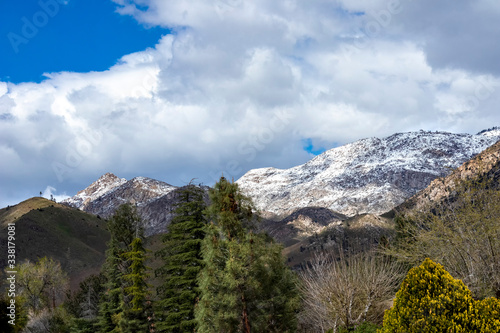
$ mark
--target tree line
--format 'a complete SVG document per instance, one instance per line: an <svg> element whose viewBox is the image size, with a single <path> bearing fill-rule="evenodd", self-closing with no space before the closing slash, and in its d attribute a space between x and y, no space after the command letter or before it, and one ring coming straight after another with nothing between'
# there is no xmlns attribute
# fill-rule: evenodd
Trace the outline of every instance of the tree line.
<svg viewBox="0 0 500 333"><path fill-rule="evenodd" d="M107 245L106 258L100 274L86 279L76 293L68 294L63 306L56 307L52 289L48 291L46 284L34 295L29 295L35 283L22 284L26 320L15 327L13 331L38 332L107 333L174 332L295 332L297 327L296 313L300 302L296 275L287 266L282 253L282 247L266 235L257 231L257 220L251 200L241 194L236 184L222 177L209 192L209 205L205 204L204 189L189 183L180 193L175 215L162 239L162 248L152 255L144 246L144 235L143 224L134 206L127 204L120 206L106 224L111 237ZM51 269L63 282L68 280L59 265L50 259L45 258L38 263L25 263L20 275L27 276L36 271L35 266L48 262L57 265L58 269ZM155 271L147 266L147 258L153 256L162 263ZM152 276L158 277L162 282L155 290L147 283ZM53 281L50 286L64 291L64 283Z"/></svg>

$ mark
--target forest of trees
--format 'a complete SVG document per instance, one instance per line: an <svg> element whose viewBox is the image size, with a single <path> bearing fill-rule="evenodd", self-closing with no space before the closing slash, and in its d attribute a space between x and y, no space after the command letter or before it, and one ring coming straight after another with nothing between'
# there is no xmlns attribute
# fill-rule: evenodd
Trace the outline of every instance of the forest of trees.
<svg viewBox="0 0 500 333"><path fill-rule="evenodd" d="M286 264L282 246L258 229L259 218L250 199L242 194L236 184L222 177L209 191L208 201L202 188L189 183L180 193L173 220L161 240L161 248L154 252L146 249L143 225L135 207L129 204L120 206L107 223L110 239L107 245L106 260L100 273L84 280L77 291L69 293L68 278L56 261L46 258L17 266L19 293L16 299L18 306L16 326L1 323L1 332L129 333L136 332L244 332L359 332L372 333L406 332L500 332L500 192L488 182L477 179L457 184L453 198L432 207L396 216L396 235L383 243L383 247L358 251L340 248L316 254L301 271L293 271ZM3 316L7 305L6 300L0 300ZM156 268L147 267L150 262L156 262Z"/></svg>

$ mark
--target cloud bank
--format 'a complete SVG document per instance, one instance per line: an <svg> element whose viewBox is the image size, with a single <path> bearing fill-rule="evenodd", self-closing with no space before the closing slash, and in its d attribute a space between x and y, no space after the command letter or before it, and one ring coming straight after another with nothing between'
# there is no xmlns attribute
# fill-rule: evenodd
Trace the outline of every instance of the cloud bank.
<svg viewBox="0 0 500 333"><path fill-rule="evenodd" d="M137 53L125 55L112 67L102 72L75 73L71 72L47 73L44 82L14 84L0 81L0 158L1 179L0 202L3 206L37 194L49 185L51 194L63 192L72 195L106 172L113 172L121 177L148 176L181 186L194 178L210 186L222 173L236 179L251 168L272 166L280 168L290 167L307 161L311 156L304 148L304 140L313 146L329 148L363 138L421 129L472 133L500 124L499 104L500 100L500 44L496 42L500 31L500 5L495 1L409 1L309 1L219 0L209 1L115 0L119 14L133 16L139 23L170 28L174 33L162 37L155 46Z"/></svg>

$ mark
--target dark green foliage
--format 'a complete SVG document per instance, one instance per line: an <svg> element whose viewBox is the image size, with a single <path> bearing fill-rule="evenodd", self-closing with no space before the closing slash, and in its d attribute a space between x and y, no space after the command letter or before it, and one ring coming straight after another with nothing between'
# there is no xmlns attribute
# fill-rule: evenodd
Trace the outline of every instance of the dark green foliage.
<svg viewBox="0 0 500 333"><path fill-rule="evenodd" d="M251 201L241 194L236 184L228 182L225 178L221 179L210 192L211 205L207 210L210 221L202 247L204 265L199 278L201 296L195 312L199 325L198 332L294 332L296 327L295 312L298 302L294 275L286 266L281 253L281 246L272 243L263 235L253 233L250 229L254 220Z"/></svg>
<svg viewBox="0 0 500 333"><path fill-rule="evenodd" d="M209 192L210 205L207 209L207 215L210 221L218 227L220 231L224 232L223 238L231 239L237 239L243 236L248 230L254 229L253 222L253 206L251 200L239 191L237 184L231 183L222 176L220 180Z"/></svg>
<svg viewBox="0 0 500 333"><path fill-rule="evenodd" d="M106 261L103 267L103 273L106 278L106 290L99 307L98 327L102 333L110 332L118 326L117 315L121 310L122 280L122 269L121 271L122 262L120 256L120 251L115 237L112 237L108 244L109 248L106 252Z"/></svg>
<svg viewBox="0 0 500 333"><path fill-rule="evenodd" d="M80 283L79 290L72 295L68 293L68 298L64 304L65 309L73 318L71 333L94 333L94 326L97 322L97 317L99 310L99 302L105 291L106 277L102 274L90 276Z"/></svg>
<svg viewBox="0 0 500 333"><path fill-rule="evenodd" d="M256 288L254 292L253 299L249 302L250 316L252 326L256 331L269 332L294 332L296 325L296 311L299 305L299 301L296 276L291 271L286 264L282 252L282 246L268 241L264 235L255 235L253 238L250 233L250 247L254 252L250 257L249 265L251 270L248 273L249 277L256 280Z"/></svg>
<svg viewBox="0 0 500 333"><path fill-rule="evenodd" d="M129 250L133 241L137 237L143 237L143 228L141 219L137 212L136 208L130 204L125 204L118 207L114 215L109 220L107 223L108 230L110 231L112 239L114 239L118 248L122 250Z"/></svg>
<svg viewBox="0 0 500 333"><path fill-rule="evenodd" d="M90 320L89 320L82 318L77 318L73 317L72 319L71 326L69 332L72 333L94 333L95 331L95 327L96 323Z"/></svg>
<svg viewBox="0 0 500 333"><path fill-rule="evenodd" d="M15 298L15 314L14 321L15 325L12 325L8 322L13 319L9 315L11 310L6 307L11 306L11 298L7 298L7 292L4 293L0 299L0 332L5 333L10 333L21 332L26 325L28 318L26 310L26 307L23 307L22 301L19 297ZM5 276L0 276L3 278Z"/></svg>
<svg viewBox="0 0 500 333"><path fill-rule="evenodd" d="M111 236L106 253L106 261L103 267L103 272L107 280L105 293L99 308L99 315L97 327L101 333L114 332L141 332L135 328L147 327L148 323L146 312L146 294L145 290L146 268L144 264L146 250L142 247L143 230L142 223L135 208L129 204L121 205L108 222L108 226Z"/></svg>
<svg viewBox="0 0 500 333"><path fill-rule="evenodd" d="M163 259L164 265L156 271L157 276L163 277L163 284L157 288L158 300L156 304L156 313L157 321L156 328L158 332L192 332L196 327L196 322L194 318L194 309L199 293L197 278L202 265L201 242L205 234L204 229L206 222L204 214L205 204L203 196L204 191L200 188L191 184L184 188L180 195L180 200L175 211L175 216L168 228L168 233L164 235L162 239L164 247L155 255Z"/></svg>
<svg viewBox="0 0 500 333"><path fill-rule="evenodd" d="M149 325L147 311L148 306L147 302L148 292L148 286L146 282L147 274L147 268L145 265L146 251L142 244L142 239L138 237L131 242L131 250L122 255L130 264L127 274L122 275L125 283L122 308L124 309L119 323L122 333L147 332Z"/></svg>
<svg viewBox="0 0 500 333"><path fill-rule="evenodd" d="M70 318L67 313L63 307L58 307L53 311L49 313L48 319L48 323L43 329L38 332L43 333L48 332L61 333L66 333L70 331L71 327L71 322ZM37 331L28 328L28 332L32 332L34 333Z"/></svg>

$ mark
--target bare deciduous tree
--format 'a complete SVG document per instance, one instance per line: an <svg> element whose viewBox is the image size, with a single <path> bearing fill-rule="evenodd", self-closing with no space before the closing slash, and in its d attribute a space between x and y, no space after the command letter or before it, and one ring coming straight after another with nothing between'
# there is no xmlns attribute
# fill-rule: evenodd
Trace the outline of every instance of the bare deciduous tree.
<svg viewBox="0 0 500 333"><path fill-rule="evenodd" d="M335 333L340 327L351 328L355 327L366 321L381 322L385 305L391 300L403 276L403 271L401 266L385 257L378 255L373 252L367 252L350 255L343 255L339 258L332 255L318 254L308 268L300 274L302 279L302 291L304 307L300 320L314 332L324 332L332 328Z"/></svg>
<svg viewBox="0 0 500 333"><path fill-rule="evenodd" d="M483 298L491 296L500 297L500 191L487 181L471 180L455 185L454 194L446 202L398 217L398 233L397 244L389 250L389 254L414 265L426 258L430 258L441 263L450 274L462 280L471 290L476 297Z"/></svg>

